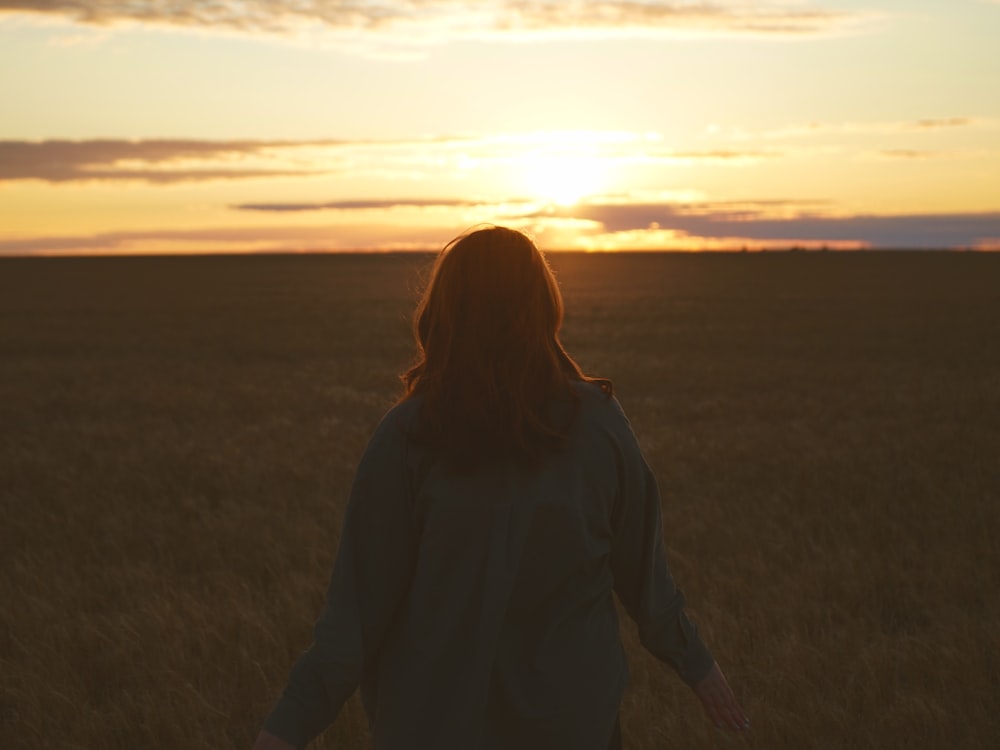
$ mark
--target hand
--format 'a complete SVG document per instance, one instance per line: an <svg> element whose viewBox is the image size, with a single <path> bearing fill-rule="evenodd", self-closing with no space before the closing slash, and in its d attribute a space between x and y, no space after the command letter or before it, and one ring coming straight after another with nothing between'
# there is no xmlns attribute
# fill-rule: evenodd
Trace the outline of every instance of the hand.
<svg viewBox="0 0 1000 750"><path fill-rule="evenodd" d="M265 730L261 730L252 749L255 750L297 750L294 746Z"/></svg>
<svg viewBox="0 0 1000 750"><path fill-rule="evenodd" d="M710 720L719 728L725 728L736 731L747 729L749 725L749 719L737 701L723 673L717 664L713 664L711 671L700 681L691 687L701 702Z"/></svg>

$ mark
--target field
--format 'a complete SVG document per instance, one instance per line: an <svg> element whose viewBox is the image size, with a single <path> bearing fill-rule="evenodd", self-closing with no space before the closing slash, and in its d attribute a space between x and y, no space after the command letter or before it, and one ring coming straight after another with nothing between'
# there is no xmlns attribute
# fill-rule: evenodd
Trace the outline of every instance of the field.
<svg viewBox="0 0 1000 750"><path fill-rule="evenodd" d="M717 255L552 255L568 306L563 341L589 373L610 377L660 481L670 562L696 620L753 719L751 731L737 738L710 727L691 692L666 668L642 652L629 625L624 632L634 675L621 712L626 748L996 748L1000 731L1000 253L752 253ZM0 265L0 747L36 749L249 748L295 657L307 646L337 545L340 516L355 464L373 426L397 394L397 376L413 355L408 320L428 257L397 255L232 258L6 259ZM363 748L368 734L357 696L315 747Z"/></svg>

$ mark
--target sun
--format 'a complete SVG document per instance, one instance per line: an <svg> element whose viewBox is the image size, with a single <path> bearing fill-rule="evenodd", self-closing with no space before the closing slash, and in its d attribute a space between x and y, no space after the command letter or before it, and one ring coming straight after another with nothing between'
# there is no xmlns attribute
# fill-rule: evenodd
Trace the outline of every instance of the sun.
<svg viewBox="0 0 1000 750"><path fill-rule="evenodd" d="M597 192L601 189L604 178L604 167L601 160L592 155L563 152L536 152L524 156L524 178L527 190L531 196L539 200L564 206L574 205L584 198Z"/></svg>

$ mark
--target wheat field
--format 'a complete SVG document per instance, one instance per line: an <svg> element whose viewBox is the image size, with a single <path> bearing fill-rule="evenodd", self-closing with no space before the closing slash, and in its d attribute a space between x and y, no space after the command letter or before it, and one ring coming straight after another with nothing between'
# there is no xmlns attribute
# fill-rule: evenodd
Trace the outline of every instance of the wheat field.
<svg viewBox="0 0 1000 750"><path fill-rule="evenodd" d="M666 668L641 651L630 623L623 628L633 676L621 712L627 750L662 748L989 748L1000 738L1000 253L867 253L550 255L568 305L563 340L587 372L611 378L660 483L670 563L695 619L753 720L750 732L732 737L710 727L691 692ZM413 356L408 322L428 256L390 255L0 260L0 746L6 749L249 748L297 655L307 647L337 546L339 523L352 473L371 430L398 393L397 375ZM357 696L314 747L365 748L368 734Z"/></svg>

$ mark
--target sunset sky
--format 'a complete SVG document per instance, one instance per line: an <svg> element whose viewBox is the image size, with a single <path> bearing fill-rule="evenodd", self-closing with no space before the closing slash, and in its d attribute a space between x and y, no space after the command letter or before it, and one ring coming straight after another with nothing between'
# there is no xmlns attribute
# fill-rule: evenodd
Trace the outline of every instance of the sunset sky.
<svg viewBox="0 0 1000 750"><path fill-rule="evenodd" d="M0 255L438 248L450 237L480 222L501 223L528 229L545 249L689 249L807 247L954 247L1000 250L1000 0L818 0L577 2L570 0L195 1L109 0L0 0Z"/></svg>

